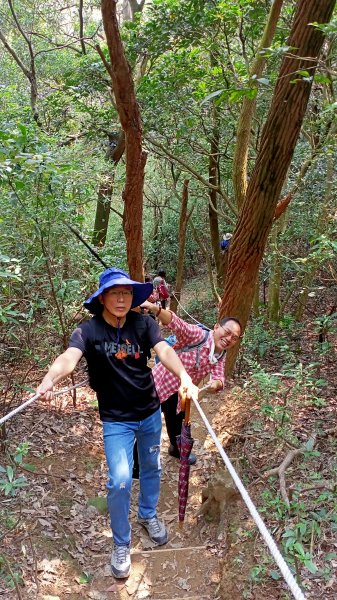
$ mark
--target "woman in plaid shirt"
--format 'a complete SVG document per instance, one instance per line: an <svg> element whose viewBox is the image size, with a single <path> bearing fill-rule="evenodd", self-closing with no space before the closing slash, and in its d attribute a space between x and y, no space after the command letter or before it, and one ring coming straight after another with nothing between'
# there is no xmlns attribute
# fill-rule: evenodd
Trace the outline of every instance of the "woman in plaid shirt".
<svg viewBox="0 0 337 600"><path fill-rule="evenodd" d="M239 320L233 317L226 317L216 324L202 345L180 353L180 359L195 385L199 384L206 376L210 376L209 392L214 393L223 389L224 385L224 372L225 354L227 350L235 345L240 339L242 328ZM179 379L165 368L160 361L152 369L156 390L159 397L164 415L170 443L168 451L170 455L179 458L179 452L176 442L176 436L180 434L182 421L184 416L180 411L177 415ZM205 331L197 325L187 323L172 312L147 301L141 305L156 316L162 324L170 329L178 339L173 348L179 353L179 349L202 342L205 338ZM190 463L195 464L196 456L190 455Z"/></svg>

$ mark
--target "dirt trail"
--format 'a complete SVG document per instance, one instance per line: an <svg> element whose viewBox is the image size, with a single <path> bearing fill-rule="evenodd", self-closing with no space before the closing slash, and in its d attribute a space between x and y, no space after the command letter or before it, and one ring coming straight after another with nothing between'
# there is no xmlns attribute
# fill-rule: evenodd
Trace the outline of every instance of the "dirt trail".
<svg viewBox="0 0 337 600"><path fill-rule="evenodd" d="M13 557L12 570L21 570L25 586L21 590L22 600L63 600L67 599L124 600L148 598L154 600L186 599L210 600L217 598L220 579L220 562L226 551L226 540L216 540L216 525L195 516L200 504L200 493L218 462L217 453L195 409L192 416L193 422L194 449L198 458L197 466L191 468L189 498L185 526L180 530L177 519L177 486L179 462L167 455L167 435L163 429L162 465L163 469L161 494L158 512L168 526L170 538L166 547L153 548L146 534L136 521L138 482L133 483L131 518L133 534L132 543L132 574L126 582L116 582L110 572L111 534L106 513L100 514L97 509L88 504L89 498L100 495L105 496L106 469L101 440L101 427L97 412L90 404L93 395L88 388L79 394L79 405L74 411L69 400L57 400L50 408L37 404L11 424L10 438L17 440L28 439L31 450L26 461L35 465L36 473L25 473L29 481L29 491L21 511L21 524L14 535L8 536L6 552ZM222 397L204 399L201 404L211 420ZM14 590L6 593L7 600L18 597Z"/></svg>

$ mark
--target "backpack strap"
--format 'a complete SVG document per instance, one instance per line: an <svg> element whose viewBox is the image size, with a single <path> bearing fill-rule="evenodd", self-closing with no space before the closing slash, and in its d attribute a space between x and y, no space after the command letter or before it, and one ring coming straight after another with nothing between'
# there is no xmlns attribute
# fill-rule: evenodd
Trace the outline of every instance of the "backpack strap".
<svg viewBox="0 0 337 600"><path fill-rule="evenodd" d="M205 333L203 339L198 341L192 344L186 345L185 347L177 349L173 348L177 354L184 352L188 352L192 350L197 349L196 357L195 362L195 368L199 368L200 362L200 353L202 348L207 341L210 333L210 330L205 330Z"/></svg>

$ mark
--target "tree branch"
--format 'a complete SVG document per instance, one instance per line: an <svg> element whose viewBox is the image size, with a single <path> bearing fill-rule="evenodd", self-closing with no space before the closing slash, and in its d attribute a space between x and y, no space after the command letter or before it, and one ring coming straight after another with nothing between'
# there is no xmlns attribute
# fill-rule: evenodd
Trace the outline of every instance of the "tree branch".
<svg viewBox="0 0 337 600"><path fill-rule="evenodd" d="M207 188L214 190L223 198L235 215L239 214L238 213L236 208L229 198L222 189L218 186L212 185L205 179L196 171L190 165L180 158L174 155L161 144L148 135L144 135L144 139L148 141L154 146L158 148L163 152L165 156L176 162L186 171L190 173Z"/></svg>

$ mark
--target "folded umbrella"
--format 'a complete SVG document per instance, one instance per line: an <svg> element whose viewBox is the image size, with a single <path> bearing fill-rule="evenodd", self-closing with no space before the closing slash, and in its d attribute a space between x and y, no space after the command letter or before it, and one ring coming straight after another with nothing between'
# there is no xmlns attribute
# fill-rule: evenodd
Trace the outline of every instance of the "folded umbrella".
<svg viewBox="0 0 337 600"><path fill-rule="evenodd" d="M185 410L185 416L182 425L181 434L177 438L177 443L180 454L180 464L178 486L179 517L179 522L182 526L185 516L188 495L189 479L189 474L190 470L189 457L193 446L194 440L191 436L190 413L190 404L191 400L184 397L182 400L182 409Z"/></svg>

